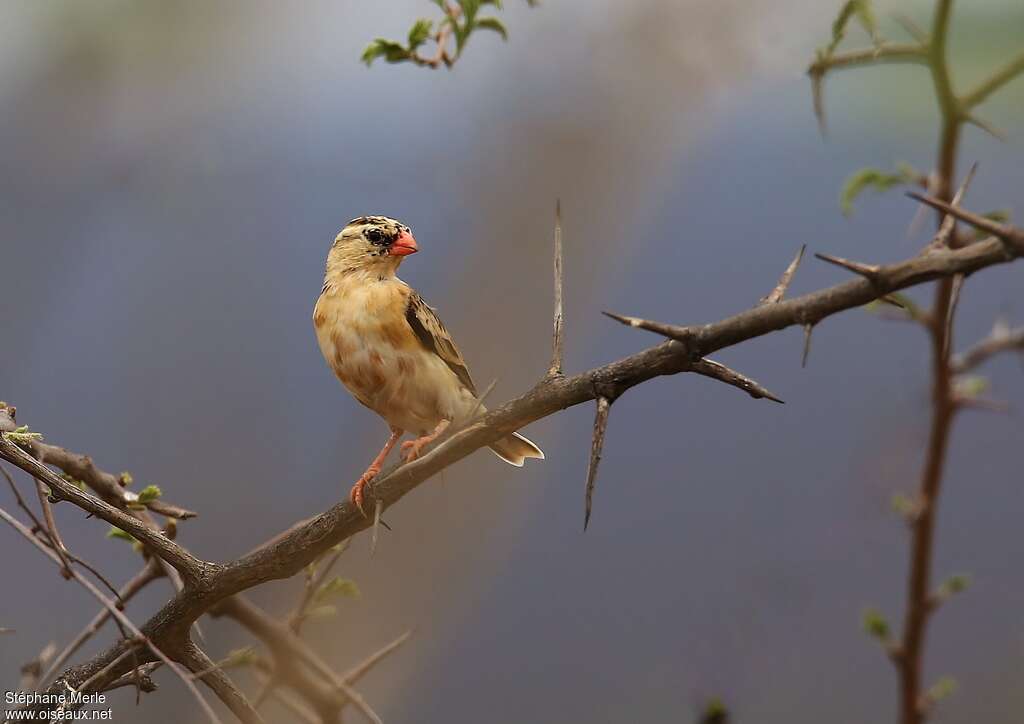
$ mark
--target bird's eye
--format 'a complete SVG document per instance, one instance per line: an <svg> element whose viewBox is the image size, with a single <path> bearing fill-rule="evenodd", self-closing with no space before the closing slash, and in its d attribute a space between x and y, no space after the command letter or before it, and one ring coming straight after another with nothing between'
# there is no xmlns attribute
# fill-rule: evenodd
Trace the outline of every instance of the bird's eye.
<svg viewBox="0 0 1024 724"><path fill-rule="evenodd" d="M376 245L382 244L384 240L384 234L380 229L374 228L370 228L364 233L367 240Z"/></svg>

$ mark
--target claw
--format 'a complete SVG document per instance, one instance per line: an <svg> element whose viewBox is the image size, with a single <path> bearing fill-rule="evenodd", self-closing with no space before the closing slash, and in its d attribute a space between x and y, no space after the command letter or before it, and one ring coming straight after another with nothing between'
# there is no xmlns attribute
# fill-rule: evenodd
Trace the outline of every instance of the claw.
<svg viewBox="0 0 1024 724"><path fill-rule="evenodd" d="M413 440L402 442L400 449L400 453L406 463L408 463L420 457L424 448L431 443L439 436L443 433L450 423L450 420L442 420L431 433L417 438Z"/></svg>
<svg viewBox="0 0 1024 724"><path fill-rule="evenodd" d="M363 505L365 498L364 490L379 473L385 459L402 434L402 430L392 426L390 436L381 451L363 474L350 490L349 499L359 510L364 517L368 517Z"/></svg>
<svg viewBox="0 0 1024 724"><path fill-rule="evenodd" d="M424 438L418 438L417 440L402 442L400 453L405 462L408 463L413 461L420 457L423 447L431 441L421 442Z"/></svg>
<svg viewBox="0 0 1024 724"><path fill-rule="evenodd" d="M349 494L350 501L356 506L364 517L368 517L363 505L365 498L364 490L376 475L378 471L368 470L353 486Z"/></svg>

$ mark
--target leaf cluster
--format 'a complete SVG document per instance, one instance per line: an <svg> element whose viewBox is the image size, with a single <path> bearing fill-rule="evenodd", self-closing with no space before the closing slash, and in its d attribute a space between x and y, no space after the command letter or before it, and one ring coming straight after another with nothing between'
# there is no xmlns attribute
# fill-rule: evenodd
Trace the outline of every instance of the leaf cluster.
<svg viewBox="0 0 1024 724"><path fill-rule="evenodd" d="M492 5L497 11L502 9L502 0L430 0L442 11L442 17L437 21L426 18L417 19L409 30L405 41L377 37L365 48L361 60L369 66L379 57L390 63L411 62L420 66L437 67L442 64L449 68L460 57L471 35L478 30L488 30L498 33L505 41L509 35L503 22L493 15L480 16L480 12L485 6ZM420 50L430 42L436 46L435 56L425 57ZM449 50L449 38L454 39L454 51ZM530 6L535 6L538 0L526 0Z"/></svg>

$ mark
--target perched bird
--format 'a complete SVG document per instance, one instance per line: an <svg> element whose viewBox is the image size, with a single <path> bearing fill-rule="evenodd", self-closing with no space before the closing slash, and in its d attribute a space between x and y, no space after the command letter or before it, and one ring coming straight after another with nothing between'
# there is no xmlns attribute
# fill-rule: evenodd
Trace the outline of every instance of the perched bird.
<svg viewBox="0 0 1024 724"><path fill-rule="evenodd" d="M403 258L419 250L408 226L386 216L364 216L352 220L336 237L327 257L324 285L314 308L313 321L321 352L336 376L358 401L378 414L388 423L391 433L383 448L351 489L350 498L362 511L365 487L378 474L387 455L407 430L418 437L401 445L401 454L407 462L414 459L453 422L459 422L483 408L463 357L437 315L413 289L395 275ZM526 458L544 458L543 452L532 442L515 432L489 445L502 460L520 467Z"/></svg>

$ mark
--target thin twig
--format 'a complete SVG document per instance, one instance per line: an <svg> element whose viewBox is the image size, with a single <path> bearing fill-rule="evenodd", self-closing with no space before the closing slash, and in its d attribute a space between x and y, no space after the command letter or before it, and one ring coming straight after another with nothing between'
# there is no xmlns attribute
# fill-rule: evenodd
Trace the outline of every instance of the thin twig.
<svg viewBox="0 0 1024 724"><path fill-rule="evenodd" d="M71 568L67 553L67 549L59 533L48 494L43 485L38 479L34 479L37 495L46 525L46 533L50 540L51 545L61 562L61 574L66 580L71 578Z"/></svg>
<svg viewBox="0 0 1024 724"><path fill-rule="evenodd" d="M902 62L927 64L928 60L927 46L919 43L883 43L868 48L838 53L821 53L809 67L807 73L811 80L814 113L823 137L826 132L826 120L824 106L824 81L827 74L833 70L885 63Z"/></svg>
<svg viewBox="0 0 1024 724"><path fill-rule="evenodd" d="M5 478L15 498L16 503L32 522L33 526L33 532L38 531L44 538L43 543L51 547L56 548L46 526L42 523L21 495L12 478L4 466L0 465L0 472ZM62 561L70 560L84 568L94 575L98 581L114 595L119 606L123 604L116 589L110 582L98 569L65 548ZM65 573L70 569L66 567L61 570L62 577L69 581L70 576ZM37 485L39 481L34 481Z"/></svg>
<svg viewBox="0 0 1024 724"><path fill-rule="evenodd" d="M46 484L49 488L53 497L69 501L130 534L151 548L154 552L173 566L187 579L193 579L205 572L216 567L196 558L182 547L171 541L159 531L110 504L83 491L60 477L9 439L6 431L0 434L0 456Z"/></svg>
<svg viewBox="0 0 1024 724"><path fill-rule="evenodd" d="M964 121L969 124L973 125L983 131L987 133L997 140L1005 143L1008 139L1006 132L997 127L990 122L983 119L972 113L965 115Z"/></svg>
<svg viewBox="0 0 1024 724"><path fill-rule="evenodd" d="M295 609L289 617L289 627L298 634L305 619L306 621L308 611L317 591L323 584L331 573L341 556L348 548L351 543L351 537L334 547L329 558L326 563L318 567L315 574L308 577L300 600Z"/></svg>
<svg viewBox="0 0 1024 724"><path fill-rule="evenodd" d="M807 71L809 75L823 74L832 70L843 69L885 62L906 62L922 64L927 64L928 58L925 46L920 43L890 43L886 42L867 48L823 55L815 60L809 67Z"/></svg>
<svg viewBox="0 0 1024 724"><path fill-rule="evenodd" d="M245 724L265 724L265 720L231 680L221 666L216 666L202 650L192 642L187 641L181 654L183 663L191 672L203 671L202 680L227 707ZM195 686L192 676L185 676L190 685Z"/></svg>
<svg viewBox="0 0 1024 724"><path fill-rule="evenodd" d="M261 684L260 697L254 700L254 705L258 707L267 698L271 695L303 722L307 724L323 724L323 720L314 712L305 707L299 700L287 691L276 687L271 676L257 671L257 678Z"/></svg>
<svg viewBox="0 0 1024 724"><path fill-rule="evenodd" d="M962 97L961 102L965 109L970 109L983 102L992 94L1024 72L1024 52L1022 52Z"/></svg>
<svg viewBox="0 0 1024 724"><path fill-rule="evenodd" d="M350 684L354 684L382 660L403 645L412 635L413 631L410 629L366 658L341 676L342 680Z"/></svg>
<svg viewBox="0 0 1024 724"><path fill-rule="evenodd" d="M896 13L893 17L910 36L924 47L928 44L929 40L927 32L916 23L913 19L906 15L901 13Z"/></svg>
<svg viewBox="0 0 1024 724"><path fill-rule="evenodd" d="M1024 248L1024 232L1007 224L1003 224L947 203L936 197L923 195L911 191L905 194L911 198L954 217L976 228L994 235L1002 241L1014 246L1017 252Z"/></svg>
<svg viewBox="0 0 1024 724"><path fill-rule="evenodd" d="M72 577L106 608L110 611L111 615L151 650L153 654L178 675L193 694L211 722L215 724L222 724L219 718L191 680L137 627L118 609L116 604L104 594L90 581L71 568ZM59 557L32 535L31 531L4 509L0 508L0 517L34 545L45 555L58 565L62 565Z"/></svg>
<svg viewBox="0 0 1024 724"><path fill-rule="evenodd" d="M53 660L46 671L40 678L40 685L46 685L61 666L93 636L98 632L103 625L111 616L109 610L103 607L90 622ZM155 558L151 558L140 571L117 592L120 602L124 605L146 586L164 575Z"/></svg>
<svg viewBox="0 0 1024 724"><path fill-rule="evenodd" d="M963 374L969 372L982 364L994 356L1007 351L1024 351L1024 326L1011 330L997 326L990 336L953 358L951 362L951 367L956 374Z"/></svg>
<svg viewBox="0 0 1024 724"><path fill-rule="evenodd" d="M956 225L956 217L947 213L942 220L938 230L925 251L930 251L949 247ZM968 188L976 173L978 164L974 163L951 201L951 206L956 207L960 206Z"/></svg>

